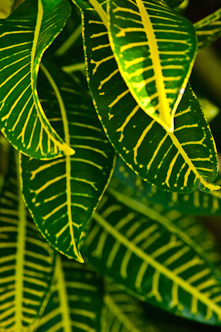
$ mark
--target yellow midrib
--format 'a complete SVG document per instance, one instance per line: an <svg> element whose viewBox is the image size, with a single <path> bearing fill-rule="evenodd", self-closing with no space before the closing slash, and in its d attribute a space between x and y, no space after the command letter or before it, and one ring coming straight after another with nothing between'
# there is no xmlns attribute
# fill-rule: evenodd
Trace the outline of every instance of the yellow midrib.
<svg viewBox="0 0 221 332"><path fill-rule="evenodd" d="M67 214L69 226L71 241L72 247L73 245L73 250L79 262L84 262L83 259L77 249L74 234L71 206L71 159L70 155L66 155L68 156L65 156L66 168L66 184L67 206ZM70 145L70 139L68 121L66 110L62 97L56 83L44 65L40 65L42 69L53 89L58 102L61 113L62 120L64 131L64 138L65 142L69 147Z"/></svg>
<svg viewBox="0 0 221 332"><path fill-rule="evenodd" d="M70 311L68 297L64 272L61 260L61 257L58 253L57 257L56 268L58 281L57 279L58 298L59 296L60 309L62 317L62 324L61 324L64 331L65 332L72 332L72 325Z"/></svg>
<svg viewBox="0 0 221 332"><path fill-rule="evenodd" d="M123 244L127 248L137 256L149 264L157 270L157 271L182 288L194 297L201 301L203 303L215 312L216 312L219 317L221 317L221 308L213 302L208 298L207 298L194 287L189 284L182 279L167 268L155 260L150 256L149 256L143 251L119 232L116 228L112 227L102 216L97 213L94 214L94 219L103 227L118 241Z"/></svg>
<svg viewBox="0 0 221 332"><path fill-rule="evenodd" d="M99 1L93 0L89 0L90 3L93 7L101 19L106 28L108 27L108 20L107 15L103 8L102 7L98 2Z"/></svg>
<svg viewBox="0 0 221 332"><path fill-rule="evenodd" d="M146 33L148 32L147 40L149 41L148 45L149 45L150 56L153 64L154 71L156 78L156 84L157 90L159 94L159 106L160 110L159 117L162 121L162 125L166 128L167 131L172 132L173 130L173 120L171 117L169 104L167 100L165 87L164 84L164 79L162 71L162 68L160 64L160 59L158 47L157 43L152 24L146 10L145 6L141 0L136 0L137 6L139 10L143 25Z"/></svg>

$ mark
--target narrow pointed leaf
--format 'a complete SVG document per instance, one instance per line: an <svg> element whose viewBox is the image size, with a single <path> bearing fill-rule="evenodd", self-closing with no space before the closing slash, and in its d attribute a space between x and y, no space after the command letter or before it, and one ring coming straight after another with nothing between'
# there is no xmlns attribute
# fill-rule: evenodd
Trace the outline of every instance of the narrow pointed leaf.
<svg viewBox="0 0 221 332"><path fill-rule="evenodd" d="M221 36L221 9L219 9L210 15L195 23L194 22L194 26L198 41L198 50L200 50L203 48L208 46L215 41Z"/></svg>
<svg viewBox="0 0 221 332"><path fill-rule="evenodd" d="M25 201L38 227L44 236L53 246L58 251L83 263L79 249L79 245L82 233L105 190L111 176L114 162L114 151L106 137L97 116L90 98L85 91L81 92L81 82L75 83L65 74L60 71L56 66L48 64L42 67L42 74L39 78L39 93L47 115L49 119L59 134L76 152L74 156L67 156L51 161L41 161L21 155L21 172Z"/></svg>
<svg viewBox="0 0 221 332"><path fill-rule="evenodd" d="M103 327L102 332L117 332L146 332L150 331L150 324L148 324L144 317L143 309L138 301L126 293L121 290L113 284L106 283L106 293L104 298L105 308L105 314L103 320Z"/></svg>
<svg viewBox="0 0 221 332"><path fill-rule="evenodd" d="M56 281L53 287L51 296L42 317L39 322L35 331L40 332L50 331L57 332L74 332L78 331L93 332L99 332L100 330L102 306L103 302L103 292L102 279L96 275L93 271L85 266L73 261L59 255L57 258L57 266Z"/></svg>
<svg viewBox="0 0 221 332"><path fill-rule="evenodd" d="M116 163L114 174L114 178L116 178L116 181L112 180L111 184L113 188L124 193L145 204L148 201L161 204L164 208L169 209L175 209L186 214L191 215L221 215L221 191L203 192L198 189L191 193L182 194L163 191L152 185L146 182L142 181L142 179L131 171L119 157ZM221 178L220 173L215 184L221 185Z"/></svg>
<svg viewBox="0 0 221 332"><path fill-rule="evenodd" d="M16 9L9 18L0 21L0 40L1 46L0 53L1 57L0 64L0 127L3 133L12 145L24 154L37 158L47 159L66 154L73 154L74 152L58 135L50 124L45 115L39 100L37 92L37 78L40 61L44 52L52 42L62 29L70 13L70 6L66 0L61 0L48 2L44 0L27 0Z"/></svg>
<svg viewBox="0 0 221 332"><path fill-rule="evenodd" d="M84 249L85 256L94 267L103 275L107 276L139 298L170 312L194 320L210 324L221 325L221 299L220 294L221 290L220 273L200 246L184 232L163 216L145 206L136 202L121 194L111 191L115 198L109 198L105 196L99 212L95 214L95 220L85 242Z"/></svg>
<svg viewBox="0 0 221 332"><path fill-rule="evenodd" d="M49 290L52 280L54 268L54 251L42 237L32 220L24 204L20 190L16 172L16 166L13 158L10 158L10 169L5 182L0 199L0 240L1 244L0 249L0 328L1 332L17 332L19 331L24 332L29 331L30 326L35 322L38 317Z"/></svg>
<svg viewBox="0 0 221 332"><path fill-rule="evenodd" d="M132 2L128 0L116 0L108 2L110 6L109 11L110 20L109 31L111 46L121 73L131 93L140 107L150 116L168 131L172 132L174 128L174 115L178 105L182 97L188 81L196 54L197 44L194 28L190 21L177 12L170 8L166 8L157 2L153 1L147 1L143 2L139 0Z"/></svg>
<svg viewBox="0 0 221 332"><path fill-rule="evenodd" d="M201 184L210 190L218 189L220 188L209 183L217 177L217 160L215 144L209 128L199 104L192 90L188 85L175 115L175 128L173 133L167 132L140 108L130 93L120 74L110 46L106 29L98 17L94 19L94 14L91 10L82 15L84 25L83 34L89 85L97 112L109 139L118 153L131 169L145 180L163 189L178 192L192 192Z"/></svg>

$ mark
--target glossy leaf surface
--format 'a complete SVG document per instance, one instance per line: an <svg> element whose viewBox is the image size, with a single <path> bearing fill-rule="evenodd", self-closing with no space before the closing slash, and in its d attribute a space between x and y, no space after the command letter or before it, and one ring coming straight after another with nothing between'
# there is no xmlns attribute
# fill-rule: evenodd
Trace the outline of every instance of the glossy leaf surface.
<svg viewBox="0 0 221 332"><path fill-rule="evenodd" d="M57 258L57 270L55 282L53 286L51 296L42 318L36 326L36 332L44 332L48 331L59 332L99 332L100 328L101 314L103 302L103 289L102 278L97 276L95 272L83 265L58 255Z"/></svg>
<svg viewBox="0 0 221 332"><path fill-rule="evenodd" d="M140 177L133 173L125 164L119 157L116 163L114 174L117 180L112 182L112 185L116 190L121 191L128 195L145 204L149 201L161 204L164 208L169 209L175 209L180 211L186 214L193 215L221 215L221 191L202 192L198 189L192 193L182 194L163 191L148 183L141 180ZM217 185L221 185L221 179L219 175L216 181Z"/></svg>
<svg viewBox="0 0 221 332"><path fill-rule="evenodd" d="M210 15L195 23L194 26L196 33L198 41L198 50L200 50L203 48L208 46L215 41L221 36L221 9L219 9Z"/></svg>
<svg viewBox="0 0 221 332"><path fill-rule="evenodd" d="M76 152L74 156L67 156L51 161L41 161L21 155L21 172L23 187L23 193L28 207L38 227L44 236L53 246L58 251L83 263L79 248L79 243L84 229L99 201L109 181L112 171L114 159L114 150L106 138L87 91L82 91L83 82L76 83L54 66L48 64L42 67L42 74L39 78L39 94L47 116L59 134Z"/></svg>
<svg viewBox="0 0 221 332"><path fill-rule="evenodd" d="M0 302L0 328L1 332L19 332L17 331L26 332L38 317L49 290L52 280L54 269L54 251L42 237L32 220L24 204L20 190L17 175L17 171L13 156L10 157L10 169L7 175L1 195L0 200Z"/></svg>
<svg viewBox="0 0 221 332"><path fill-rule="evenodd" d="M131 169L145 180L163 189L178 192L190 192L194 190L201 184L210 190L218 189L220 188L208 183L216 178L217 172L216 148L210 130L197 100L189 86L187 88L175 114L175 128L173 133L168 133L156 122L142 111L130 93L120 74L110 46L106 29L98 17L94 19L94 14L91 10L86 12L83 19L84 25L84 43L89 84L97 112L109 139L118 153Z"/></svg>
<svg viewBox="0 0 221 332"><path fill-rule="evenodd" d="M168 131L173 132L174 126L174 115L185 90L189 78L196 54L197 44L194 28L190 21L185 18L177 12L170 8L163 6L156 1L146 1L136 0L132 2L128 0L117 0L113 1L109 1L109 14L110 20L109 29L111 46L117 62L120 71L131 93L138 104L144 111Z"/></svg>
<svg viewBox="0 0 221 332"><path fill-rule="evenodd" d="M170 312L195 320L210 324L221 324L221 302L220 294L221 290L220 273L212 263L202 248L187 234L173 222L151 209L121 194L111 191L115 198L105 196L99 212L95 214L95 220L85 242L84 249L85 255L92 265L103 274L111 278L116 284L120 284L139 298Z"/></svg>
<svg viewBox="0 0 221 332"><path fill-rule="evenodd" d="M1 114L0 121L0 127L3 133L12 145L24 154L37 158L47 159L66 154L73 154L74 152L58 135L50 124L45 115L39 100L37 92L37 76L42 55L62 29L70 13L70 6L66 0L52 1L51 2L39 0L27 0L14 11L10 17L0 21L0 41L1 45L0 54L0 110Z"/></svg>

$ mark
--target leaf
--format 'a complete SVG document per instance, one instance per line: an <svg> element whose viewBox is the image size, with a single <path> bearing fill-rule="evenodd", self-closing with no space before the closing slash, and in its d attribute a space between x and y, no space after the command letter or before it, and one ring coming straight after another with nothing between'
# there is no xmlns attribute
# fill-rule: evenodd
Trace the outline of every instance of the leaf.
<svg viewBox="0 0 221 332"><path fill-rule="evenodd" d="M103 318L103 327L102 332L115 332L116 330L120 332L142 332L149 331L150 324L145 320L143 311L139 301L138 301L121 290L113 284L106 283L106 294L104 298L105 308L105 314Z"/></svg>
<svg viewBox="0 0 221 332"><path fill-rule="evenodd" d="M165 4L166 4L172 8L177 7L185 1L183 0L159 0L160 3Z"/></svg>
<svg viewBox="0 0 221 332"><path fill-rule="evenodd" d="M189 215L221 215L221 191L202 192L198 189L192 193L186 193L185 195L177 193L174 193L163 191L148 183L143 181L140 177L134 174L125 164L119 157L116 162L116 165L114 173L114 178L118 180L114 180L111 183L112 187L116 190L126 194L141 202L145 204L149 201L161 204L165 208L170 210L173 209L179 210L179 211ZM215 184L221 185L221 178L220 173Z"/></svg>
<svg viewBox="0 0 221 332"><path fill-rule="evenodd" d="M190 75L196 54L197 44L195 33L192 23L173 9L165 7L155 1L148 1L136 0L133 2L127 0L109 1L109 18L110 16L109 33L110 43L121 74L127 85L130 92L142 110L160 124L166 131L173 132L174 128L174 115L182 97Z"/></svg>
<svg viewBox="0 0 221 332"><path fill-rule="evenodd" d="M53 287L50 299L44 313L37 326L36 332L55 331L75 332L76 331L99 332L103 299L103 293L102 278L97 276L92 270L85 266L61 256L57 254L57 266L56 281Z"/></svg>
<svg viewBox="0 0 221 332"><path fill-rule="evenodd" d="M95 269L115 282L140 299L180 316L208 324L221 325L221 292L220 274L202 248L184 232L167 218L142 204L138 203L126 196L117 192L111 191L111 197L105 196L102 202L99 212L94 215L95 219L88 234L84 245L82 249L85 256Z"/></svg>
<svg viewBox="0 0 221 332"><path fill-rule="evenodd" d="M28 207L36 224L44 236L55 249L67 256L83 262L79 249L79 245L83 231L104 192L112 174L114 159L114 152L106 137L98 120L90 98L85 91L81 92L81 82L76 83L54 65L48 63L42 67L42 74L39 78L39 93L47 115L56 130L76 152L74 156L67 156L51 161L41 161L21 155L22 190Z"/></svg>
<svg viewBox="0 0 221 332"><path fill-rule="evenodd" d="M41 0L27 0L8 18L0 21L0 41L2 46L0 50L1 59L0 62L0 103L1 119L0 128L5 136L13 146L24 154L37 158L48 159L60 156L66 154L73 154L74 152L58 135L52 127L46 117L43 110L38 97L36 85L39 66L43 53L49 46L62 29L70 13L70 6L66 0L59 0L50 2Z"/></svg>
<svg viewBox="0 0 221 332"><path fill-rule="evenodd" d="M221 36L221 8L216 11L208 16L199 21L195 23L194 22L194 26L198 41L198 50L200 50L208 46L215 41Z"/></svg>
<svg viewBox="0 0 221 332"><path fill-rule="evenodd" d="M29 331L30 326L36 321L42 309L43 304L47 297L52 280L54 269L55 260L54 251L45 241L34 224L23 202L16 173L16 165L13 156L14 152L11 151L12 155L10 158L10 166L0 198L0 295L0 328L1 332L17 332L19 331L24 332Z"/></svg>
<svg viewBox="0 0 221 332"><path fill-rule="evenodd" d="M106 28L99 19L94 17L94 11L88 10L83 17L83 34L85 54L89 85L97 112L106 134L117 152L132 170L145 180L157 186L161 189L184 193L194 191L200 183L210 190L216 190L220 187L207 183L215 179L217 175L217 160L215 144L209 128L199 104L191 89L188 85L175 115L175 128L173 133L167 132L156 122L143 112L132 97L121 76L110 47Z"/></svg>

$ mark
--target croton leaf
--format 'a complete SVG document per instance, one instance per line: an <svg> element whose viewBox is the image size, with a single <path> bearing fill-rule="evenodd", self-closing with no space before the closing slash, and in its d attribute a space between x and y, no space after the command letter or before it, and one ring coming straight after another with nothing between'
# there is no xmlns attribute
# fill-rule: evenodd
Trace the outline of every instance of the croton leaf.
<svg viewBox="0 0 221 332"><path fill-rule="evenodd" d="M57 257L57 266L55 278L55 282L52 288L51 296L42 317L36 324L36 332L57 331L62 331L73 332L77 331L94 332L100 331L102 307L103 303L103 285L102 278L100 277L88 267L66 258L58 254Z"/></svg>
<svg viewBox="0 0 221 332"><path fill-rule="evenodd" d="M108 28L111 46L117 62L120 71L131 93L138 104L146 113L154 119L168 131L172 132L174 128L174 115L178 105L182 97L191 72L196 54L197 46L197 42L194 29L192 23L180 14L172 9L163 6L156 1L145 1L137 0L133 2L126 0L117 0L113 1L109 1L109 21L110 23Z"/></svg>
<svg viewBox="0 0 221 332"><path fill-rule="evenodd" d="M17 174L17 168L14 158L14 151L12 151L10 157L9 163L10 167L4 183L0 198L0 239L1 243L0 248L0 328L1 332L6 332L8 331L15 332L19 331L24 332L29 331L30 326L35 322L39 315L47 298L51 284L54 271L55 259L54 251L44 239L39 232L28 212L23 201L19 186Z"/></svg>
<svg viewBox="0 0 221 332"><path fill-rule="evenodd" d="M0 62L0 127L3 133L12 145L24 154L37 158L49 159L55 157L66 154L73 154L74 152L59 136L50 124L45 115L38 97L37 90L37 77L41 58L44 52L60 32L70 14L70 4L65 0L50 1L42 0L27 0L6 19L0 20L0 38L1 46L0 53L1 57Z"/></svg>
<svg viewBox="0 0 221 332"><path fill-rule="evenodd" d="M36 224L46 239L60 252L79 261L83 262L79 249L79 243L84 229L99 201L108 183L112 173L114 158L114 150L107 140L97 116L90 98L86 90L84 93L77 87L83 85L80 81L76 83L67 75L63 73L54 65L48 63L42 67L42 73L39 77L39 94L47 116L59 134L76 152L74 156L65 156L51 161L42 161L21 155L21 175L25 200Z"/></svg>
<svg viewBox="0 0 221 332"><path fill-rule="evenodd" d="M154 331L150 326L151 324L147 322L147 319L145 319L143 310L139 301L135 299L131 296L124 292L115 285L111 283L106 282L105 287L106 293L104 297L104 301L105 307L103 321L102 332L116 332L116 330L120 332L145 332Z"/></svg>
<svg viewBox="0 0 221 332"><path fill-rule="evenodd" d="M210 15L195 23L194 22L194 26L198 41L198 50L200 50L203 48L208 46L215 41L221 36L221 9L219 9Z"/></svg>
<svg viewBox="0 0 221 332"><path fill-rule="evenodd" d="M178 192L190 192L196 189L199 185L210 190L219 189L219 187L207 182L215 179L217 175L217 160L215 144L205 118L196 97L188 85L175 115L175 128L173 133L168 132L142 110L131 95L120 74L111 49L106 28L102 23L99 17L95 18L94 10L87 10L83 16L83 34L89 85L97 112L105 130L106 134L118 153L131 169L145 180L163 189Z"/></svg>
<svg viewBox="0 0 221 332"><path fill-rule="evenodd" d="M204 250L185 232L167 218L142 204L136 202L127 196L112 190L111 197L105 195L99 210L94 216L95 221L93 222L82 249L89 262L102 274L112 279L115 283L119 284L140 299L178 315L198 321L210 324L221 325L221 290L220 273Z"/></svg>
<svg viewBox="0 0 221 332"><path fill-rule="evenodd" d="M117 190L121 191L139 201L141 201L145 204L149 201L160 204L167 209L175 209L180 211L186 214L193 215L221 215L221 191L203 192L198 189L191 193L182 194L163 191L152 185L146 182L142 181L142 179L131 171L120 158L118 158L116 164L113 181L111 183L112 187ZM215 184L221 185L221 176L220 173Z"/></svg>

